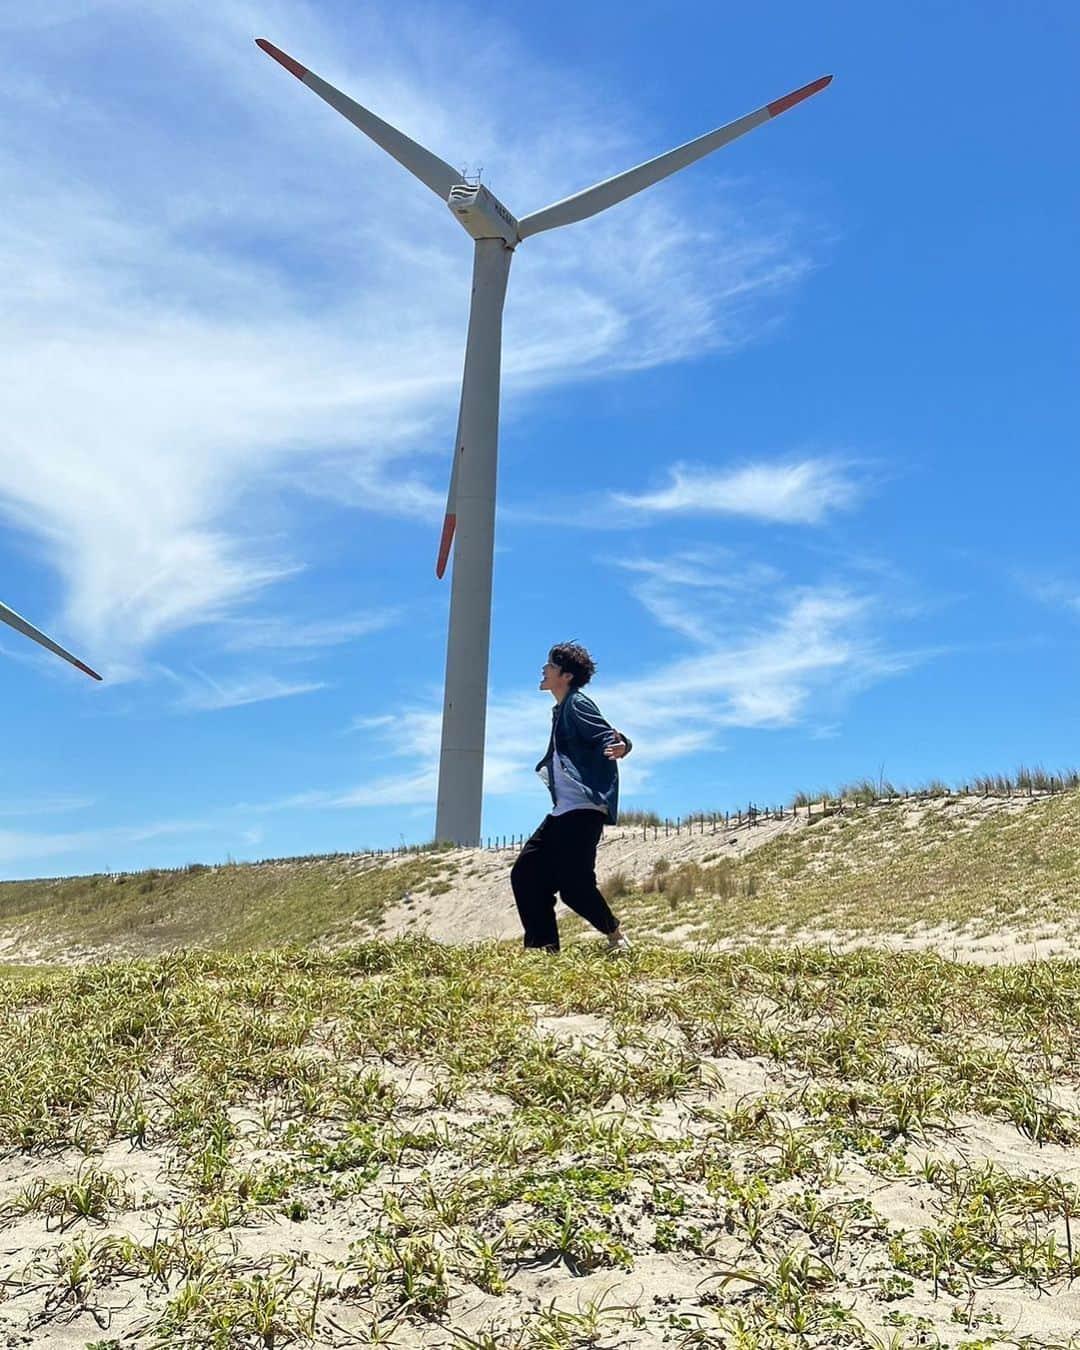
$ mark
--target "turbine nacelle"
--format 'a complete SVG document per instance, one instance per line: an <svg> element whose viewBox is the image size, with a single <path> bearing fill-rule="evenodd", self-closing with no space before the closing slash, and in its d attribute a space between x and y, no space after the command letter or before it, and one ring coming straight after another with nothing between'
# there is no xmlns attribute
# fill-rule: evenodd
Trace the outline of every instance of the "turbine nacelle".
<svg viewBox="0 0 1080 1350"><path fill-rule="evenodd" d="M463 181L451 188L447 203L452 213L467 232L475 239L502 239L508 248L513 249L520 241L518 222L509 210L482 184L471 184Z"/></svg>

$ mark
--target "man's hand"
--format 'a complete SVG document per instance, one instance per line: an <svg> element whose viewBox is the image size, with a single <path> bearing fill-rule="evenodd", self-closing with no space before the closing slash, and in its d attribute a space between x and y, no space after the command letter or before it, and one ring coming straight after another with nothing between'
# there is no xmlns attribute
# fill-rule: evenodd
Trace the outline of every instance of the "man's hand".
<svg viewBox="0 0 1080 1350"><path fill-rule="evenodd" d="M619 759L625 756L628 752L629 747L620 734L619 740L610 744L605 747L604 754L607 758Z"/></svg>

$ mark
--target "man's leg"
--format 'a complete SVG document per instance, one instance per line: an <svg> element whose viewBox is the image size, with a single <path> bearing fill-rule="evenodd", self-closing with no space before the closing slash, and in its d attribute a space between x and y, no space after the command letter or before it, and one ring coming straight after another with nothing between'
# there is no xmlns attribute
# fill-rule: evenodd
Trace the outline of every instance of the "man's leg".
<svg viewBox="0 0 1080 1350"><path fill-rule="evenodd" d="M524 948L545 948L555 951L559 950L559 936L555 918L556 880L548 828L551 818L547 817L523 846L511 871L511 883L519 915L524 931Z"/></svg>
<svg viewBox="0 0 1080 1350"><path fill-rule="evenodd" d="M552 843L559 845L555 851L555 868L559 892L565 904L601 932L609 936L619 930L619 923L598 888L595 873L595 858L604 823L603 813L587 809L578 809L552 819Z"/></svg>

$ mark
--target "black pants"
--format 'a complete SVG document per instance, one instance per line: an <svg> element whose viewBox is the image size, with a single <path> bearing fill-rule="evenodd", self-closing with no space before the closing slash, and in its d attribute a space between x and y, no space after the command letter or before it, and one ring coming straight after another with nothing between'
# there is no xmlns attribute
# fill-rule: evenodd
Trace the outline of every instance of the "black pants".
<svg viewBox="0 0 1080 1350"><path fill-rule="evenodd" d="M605 819L603 812L579 808L560 816L547 816L523 847L511 871L511 883L524 933L524 947L559 950L559 935L554 913L557 890L566 905L603 933L610 934L620 926L596 884L595 858Z"/></svg>

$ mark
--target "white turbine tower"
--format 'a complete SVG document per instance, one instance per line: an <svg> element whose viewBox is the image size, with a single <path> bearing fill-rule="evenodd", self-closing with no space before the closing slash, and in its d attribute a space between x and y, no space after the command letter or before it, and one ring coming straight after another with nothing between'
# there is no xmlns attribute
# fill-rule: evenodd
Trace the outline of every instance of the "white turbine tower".
<svg viewBox="0 0 1080 1350"><path fill-rule="evenodd" d="M14 611L0 602L0 620L48 650L59 656L95 680L101 680L102 676L93 670Z"/></svg>
<svg viewBox="0 0 1080 1350"><path fill-rule="evenodd" d="M456 533L456 547L452 578L435 837L439 840L475 845L480 835L492 587L502 313L511 259L518 244L534 234L587 218L620 202L685 167L827 87L832 76L823 77L720 128L519 220L484 185L464 182L460 172L351 99L266 40L256 39L257 45L405 167L446 204L475 241L472 292L460 409L446 514L436 565L437 576L442 577Z"/></svg>

